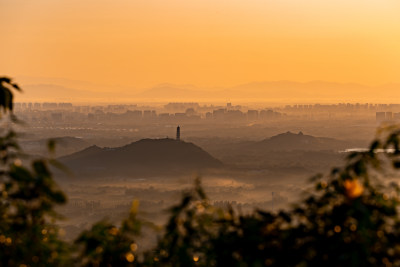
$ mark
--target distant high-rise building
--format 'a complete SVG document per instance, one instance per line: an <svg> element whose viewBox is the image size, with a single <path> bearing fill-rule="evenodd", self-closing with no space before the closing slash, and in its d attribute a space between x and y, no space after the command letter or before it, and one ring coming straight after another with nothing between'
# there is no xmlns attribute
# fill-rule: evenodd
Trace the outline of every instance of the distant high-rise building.
<svg viewBox="0 0 400 267"><path fill-rule="evenodd" d="M42 104L42 108L45 109L56 109L58 108L58 104L56 103L48 103L46 102Z"/></svg>
<svg viewBox="0 0 400 267"><path fill-rule="evenodd" d="M254 121L258 119L258 115L259 115L257 110L248 110L247 115L248 120L250 121Z"/></svg>
<svg viewBox="0 0 400 267"><path fill-rule="evenodd" d="M62 119L63 117L61 112L57 112L55 113L51 113L51 117L53 121L58 122L62 121Z"/></svg>
<svg viewBox="0 0 400 267"><path fill-rule="evenodd" d="M34 103L33 105L34 109L38 110L41 109L41 103Z"/></svg>
<svg viewBox="0 0 400 267"><path fill-rule="evenodd" d="M385 121L386 118L385 113L386 112L376 112L376 121L379 122Z"/></svg>
<svg viewBox="0 0 400 267"><path fill-rule="evenodd" d="M178 126L177 129L176 136L176 140L178 140L179 142L180 138L180 126Z"/></svg>
<svg viewBox="0 0 400 267"><path fill-rule="evenodd" d="M260 118L265 120L266 119L272 119L274 116L274 111L272 110L261 110L259 114L259 116Z"/></svg>
<svg viewBox="0 0 400 267"><path fill-rule="evenodd" d="M217 110L213 110L213 118L219 120L223 120L225 116L225 111L227 110L223 109L219 109Z"/></svg>
<svg viewBox="0 0 400 267"><path fill-rule="evenodd" d="M184 112L186 109L191 108L195 109L195 110L199 108L199 104L198 103L188 102L179 102L177 103L169 103L164 106L165 109L170 111L179 112Z"/></svg>

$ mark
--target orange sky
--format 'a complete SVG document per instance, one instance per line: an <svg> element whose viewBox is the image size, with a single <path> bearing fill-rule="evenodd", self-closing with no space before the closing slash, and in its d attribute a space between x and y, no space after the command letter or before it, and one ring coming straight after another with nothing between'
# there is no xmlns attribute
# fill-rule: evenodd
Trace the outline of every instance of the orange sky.
<svg viewBox="0 0 400 267"><path fill-rule="evenodd" d="M195 84L199 86L227 86L255 81L286 80L300 81L321 80L340 82L356 82L366 84L380 84L390 82L400 82L400 0L193 0L0 0L0 28L1 32L0 57L0 74L12 76L24 75L50 77L62 77L108 84L118 84L143 88L166 82Z"/></svg>

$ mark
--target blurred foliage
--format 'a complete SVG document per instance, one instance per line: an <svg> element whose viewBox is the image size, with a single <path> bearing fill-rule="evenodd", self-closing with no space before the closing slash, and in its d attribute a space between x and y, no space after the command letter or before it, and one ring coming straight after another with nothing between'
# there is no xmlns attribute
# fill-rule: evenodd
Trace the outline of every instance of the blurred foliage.
<svg viewBox="0 0 400 267"><path fill-rule="evenodd" d="M0 111L2 111L6 113L13 110L13 95L12 91L14 90L21 91L20 87L15 83L13 82L11 78L5 77L0 77Z"/></svg>
<svg viewBox="0 0 400 267"><path fill-rule="evenodd" d="M78 262L79 266L132 266L137 257L136 253L138 246L134 240L134 236L140 235L141 225L140 221L136 219L136 215L138 202L134 201L128 218L124 220L122 224L119 228L106 221L99 222L93 225L91 229L80 234L75 243L79 246L80 254L78 257Z"/></svg>
<svg viewBox="0 0 400 267"><path fill-rule="evenodd" d="M68 247L59 237L59 230L54 223L59 217L54 210L54 205L66 203L66 197L62 191L58 189L50 173L47 160L34 160L29 167L23 166L19 154L19 148L15 133L9 125L1 129L0 146L0 233L0 266L68 266L70 261L68 251ZM0 105L3 117L13 110L11 88L19 90L19 87L8 78L0 78Z"/></svg>
<svg viewBox="0 0 400 267"><path fill-rule="evenodd" d="M49 171L47 160L34 160L29 168L22 165L18 157L19 148L16 135L12 130L5 131L0 140L0 217L0 266L198 266L400 266L400 250L399 189L396 182L388 186L384 179L392 177L400 167L399 128L390 128L379 132L380 136L372 143L368 151L349 154L343 167L333 169L328 176L319 175L312 178L314 190L288 210L276 212L259 210L245 216L230 208L223 209L212 206L206 196L198 178L193 189L184 193L180 202L169 210L169 220L159 237L156 247L139 253L136 239L140 234L143 222L137 219L138 202L134 200L128 218L118 227L106 221L97 222L90 229L83 231L72 246L63 242L55 222L60 218L54 211L55 205L66 203L66 197L57 187ZM0 78L0 107L3 115L12 110L12 88L19 89L9 78ZM54 150L54 143L50 143L49 148Z"/></svg>

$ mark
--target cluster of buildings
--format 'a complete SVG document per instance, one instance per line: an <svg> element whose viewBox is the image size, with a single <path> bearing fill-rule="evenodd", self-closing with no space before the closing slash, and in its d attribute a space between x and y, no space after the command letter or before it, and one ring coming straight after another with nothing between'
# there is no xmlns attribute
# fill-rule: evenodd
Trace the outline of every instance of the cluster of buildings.
<svg viewBox="0 0 400 267"><path fill-rule="evenodd" d="M400 104L381 104L361 103L340 103L336 104L314 104L306 105L308 104L301 105L303 104L295 105L286 105L284 108L285 111L298 111L317 110L321 110L328 111L326 110L337 111L355 111L359 110L370 111L376 112L374 111L396 110L400 111Z"/></svg>
<svg viewBox="0 0 400 267"><path fill-rule="evenodd" d="M368 118L372 119L376 113L376 122L393 121L400 120L400 104L359 104L341 103L337 104L287 105L283 107L256 109L229 103L223 106L207 105L201 105L195 102L174 102L163 105L153 106L139 106L135 104L125 105L121 104L117 105L74 105L71 103L16 103L15 108L17 114L23 121L38 123L71 123L75 122L118 123L197 123L205 122L228 123L241 123L258 122L276 120L281 120L285 118L294 119L318 119L347 118Z"/></svg>
<svg viewBox="0 0 400 267"><path fill-rule="evenodd" d="M213 122L227 122L231 123L240 122L252 122L260 120L267 120L278 119L286 115L271 109L256 110L240 106L234 106L230 103L224 106L205 105L201 106L197 103L169 103L163 106L153 107L149 106L125 105L85 106L76 106L71 103L16 103L15 110L18 116L25 121L38 123L43 122L64 122L111 122L120 123L124 122L141 123L157 122L170 123Z"/></svg>
<svg viewBox="0 0 400 267"><path fill-rule="evenodd" d="M383 122L391 122L400 121L400 112L396 112L396 113L389 111L386 112L382 111L380 112L376 112L376 120L378 123Z"/></svg>

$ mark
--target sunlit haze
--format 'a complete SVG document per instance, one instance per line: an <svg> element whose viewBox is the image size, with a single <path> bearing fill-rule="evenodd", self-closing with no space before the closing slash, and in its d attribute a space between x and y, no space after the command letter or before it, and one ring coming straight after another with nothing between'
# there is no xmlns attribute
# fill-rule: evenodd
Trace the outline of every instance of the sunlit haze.
<svg viewBox="0 0 400 267"><path fill-rule="evenodd" d="M104 86L93 90L105 91L112 86L120 85L120 92L137 93L161 83L184 84L196 85L198 89L218 87L226 88L248 83L285 80L298 82L321 81L340 83L355 83L371 86L400 82L400 2L396 0L291 0L256 0L240 1L204 0L200 1L176 0L165 1L149 0L80 1L76 0L0 0L0 21L2 36L0 55L0 73L14 77L60 77L72 80L86 81ZM380 89L376 90L359 100L372 101ZM388 89L388 94L398 94L398 88L393 86ZM352 100L344 95L331 100ZM306 92L312 94L322 89L312 88Z"/></svg>

